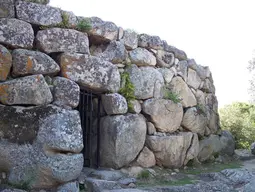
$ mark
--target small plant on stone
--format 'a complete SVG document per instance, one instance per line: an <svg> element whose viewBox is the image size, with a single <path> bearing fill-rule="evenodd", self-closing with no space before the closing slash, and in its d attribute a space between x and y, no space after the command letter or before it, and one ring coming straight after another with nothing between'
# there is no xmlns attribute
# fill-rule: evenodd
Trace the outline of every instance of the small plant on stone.
<svg viewBox="0 0 255 192"><path fill-rule="evenodd" d="M64 28L68 28L69 26L69 17L67 13L63 12L62 13L62 22L57 25L57 27Z"/></svg>
<svg viewBox="0 0 255 192"><path fill-rule="evenodd" d="M171 100L172 101L175 103L177 103L181 102L181 99L178 94L174 92L169 90L170 89L165 88L164 91L164 98L167 99Z"/></svg>
<svg viewBox="0 0 255 192"><path fill-rule="evenodd" d="M135 96L134 94L135 88L133 84L130 79L129 73L125 72L124 71L121 75L121 81L123 86L122 87L119 91L119 93L125 97L127 101L128 105L129 110L131 107L132 109L132 105L130 101L135 100Z"/></svg>
<svg viewBox="0 0 255 192"><path fill-rule="evenodd" d="M148 179L150 176L150 172L148 170L144 170L140 172L137 177L139 179Z"/></svg>
<svg viewBox="0 0 255 192"><path fill-rule="evenodd" d="M91 30L92 28L92 27L88 19L81 19L78 23L76 27L77 30L83 32L87 32Z"/></svg>

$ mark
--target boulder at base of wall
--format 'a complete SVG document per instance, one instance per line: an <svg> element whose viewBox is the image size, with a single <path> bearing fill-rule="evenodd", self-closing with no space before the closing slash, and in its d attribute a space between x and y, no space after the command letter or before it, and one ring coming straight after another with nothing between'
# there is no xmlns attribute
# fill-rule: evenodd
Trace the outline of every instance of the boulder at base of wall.
<svg viewBox="0 0 255 192"><path fill-rule="evenodd" d="M160 99L149 99L144 102L142 106L142 111L150 117L151 122L153 122L158 131L163 132L174 132L180 127L183 116L183 109L181 104L177 102L177 104L170 100Z"/></svg>
<svg viewBox="0 0 255 192"><path fill-rule="evenodd" d="M83 147L82 131L80 123L79 111L66 110L52 105L37 107L13 107L0 105L0 110L1 114L0 119L1 126L0 131L0 171L4 171L9 173L8 178L9 183L16 185L23 183L25 183L32 188L52 188L62 183L72 181L78 177L83 167L83 155L79 153Z"/></svg>
<svg viewBox="0 0 255 192"><path fill-rule="evenodd" d="M130 162L134 160L142 149L144 145L146 134L146 123L145 119L142 115L134 114L128 114L126 115L108 116L101 118L101 126L100 124L101 129L100 136L101 134L100 156L101 166L109 167L117 169L129 164Z"/></svg>
<svg viewBox="0 0 255 192"><path fill-rule="evenodd" d="M51 103L53 99L51 92L43 76L44 75L31 75L33 76L28 76L16 79L11 80L1 83L0 84L0 99L1 103L9 105L15 105L19 104L26 105L43 105Z"/></svg>
<svg viewBox="0 0 255 192"><path fill-rule="evenodd" d="M36 48L42 51L47 53L58 52L76 52L80 53L89 54L89 42L87 34L71 29L51 28L50 29L42 30L38 31L37 35L36 36Z"/></svg>
<svg viewBox="0 0 255 192"><path fill-rule="evenodd" d="M6 48L0 44L0 81L4 81L6 80L11 68L12 64L12 56L10 52L9 52L7 48Z"/></svg>
<svg viewBox="0 0 255 192"><path fill-rule="evenodd" d="M151 151L145 146L138 156L137 160L136 161L141 167L145 167L147 168L155 166L156 163L155 156L152 151Z"/></svg>
<svg viewBox="0 0 255 192"><path fill-rule="evenodd" d="M60 68L58 64L49 56L41 52L37 51L33 51L22 49L16 49L12 52L13 62L13 66L12 75L16 76L20 76L38 74L44 74L42 75L51 74L57 74L60 70Z"/></svg>
<svg viewBox="0 0 255 192"><path fill-rule="evenodd" d="M120 75L117 66L101 58L75 53L63 53L60 57L60 63L62 76L76 82L81 86L87 88L100 92L113 92L113 93L118 91L120 87Z"/></svg>
<svg viewBox="0 0 255 192"><path fill-rule="evenodd" d="M221 132L220 141L222 145L222 147L221 154L231 156L234 154L235 148L235 140L233 136L230 131L225 130Z"/></svg>
<svg viewBox="0 0 255 192"><path fill-rule="evenodd" d="M151 150L152 150L155 156L157 165L172 168L179 168L184 165L184 160L185 162L187 152L190 146L191 146L193 135L191 132L183 132L175 135L165 136L147 136L146 141L146 146Z"/></svg>
<svg viewBox="0 0 255 192"><path fill-rule="evenodd" d="M17 19L12 18L10 19L6 18L2 18L1 20L0 18L0 43L1 43L14 48L27 48L29 49L33 47L34 36L34 32L32 28L31 24L28 23Z"/></svg>
<svg viewBox="0 0 255 192"><path fill-rule="evenodd" d="M146 99L154 97L157 98L161 98L163 94L162 95L162 91L164 84L164 80L160 72L159 72L155 69L152 67L143 67L137 68L139 67L133 64L127 70L128 74L129 72L131 82L132 82L135 88L135 90L134 94L137 99Z"/></svg>

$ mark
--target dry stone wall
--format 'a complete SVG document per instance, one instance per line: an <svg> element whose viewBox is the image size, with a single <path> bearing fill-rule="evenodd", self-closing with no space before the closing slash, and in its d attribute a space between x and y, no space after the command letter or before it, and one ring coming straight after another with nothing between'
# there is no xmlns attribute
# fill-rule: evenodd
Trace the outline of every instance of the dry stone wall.
<svg viewBox="0 0 255 192"><path fill-rule="evenodd" d="M127 166L138 165L144 167L151 167L155 165L173 168L178 168L184 166L191 160L207 161L211 159L227 146L228 155L232 154L233 139L227 131L222 135L219 126L218 105L212 75L209 68L197 64L194 59L189 59L184 51L170 45L159 37L142 34L116 26L113 22L104 21L96 17L87 18L75 16L72 12L68 12L46 5L49 1L30 1L0 0L0 103L0 171L7 171L9 182L14 184L27 183L34 188L49 188L76 179L83 168L83 157L81 153L83 146L82 131L79 114L75 109L78 105L80 89L88 89L102 96L103 113L101 120L101 139L100 152L101 166L119 169Z"/></svg>

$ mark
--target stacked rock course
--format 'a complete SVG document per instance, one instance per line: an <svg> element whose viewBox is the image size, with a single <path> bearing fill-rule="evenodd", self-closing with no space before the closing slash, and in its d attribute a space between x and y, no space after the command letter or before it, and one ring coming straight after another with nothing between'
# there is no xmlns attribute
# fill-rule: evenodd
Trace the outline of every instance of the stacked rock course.
<svg viewBox="0 0 255 192"><path fill-rule="evenodd" d="M192 160L206 161L230 144L229 133L220 134L217 99L215 93L212 76L209 68L198 65L194 59L189 59L185 52L169 45L158 37L145 34L139 34L130 30L124 30L111 22L106 22L96 17L89 18L77 17L73 14L47 5L48 1L28 1L0 0L0 112L0 171L8 172L8 181L14 184L27 183L34 188L50 188L77 178L83 168L83 157L81 153L83 146L82 129L80 123L79 111L73 110L78 106L80 89L87 89L102 95L102 100L105 116L101 118L101 141L100 152L101 166L105 167L120 168L134 164L146 167L157 165L174 168L182 167ZM128 84L124 77L129 80L132 87L132 99L126 97L123 93ZM85 20L89 26L86 30L80 30ZM232 154L231 148L227 153Z"/></svg>

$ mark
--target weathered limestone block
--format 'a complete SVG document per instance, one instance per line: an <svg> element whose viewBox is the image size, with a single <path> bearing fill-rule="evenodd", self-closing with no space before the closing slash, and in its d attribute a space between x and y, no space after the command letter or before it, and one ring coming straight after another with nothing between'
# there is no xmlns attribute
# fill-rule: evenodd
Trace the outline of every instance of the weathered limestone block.
<svg viewBox="0 0 255 192"><path fill-rule="evenodd" d="M127 59L128 53L125 48L124 44L118 41L111 41L109 45L107 47L105 51L101 54L98 56L108 61L109 61L116 64L121 63Z"/></svg>
<svg viewBox="0 0 255 192"><path fill-rule="evenodd" d="M17 19L12 18L10 19L6 18L2 18L1 20L0 18L0 43L10 46L14 48L27 48L29 49L33 47L34 36L34 32L32 28L31 24L28 23Z"/></svg>
<svg viewBox="0 0 255 192"><path fill-rule="evenodd" d="M187 56L185 52L179 49L178 49L175 47L168 45L166 41L163 41L164 49L165 51L174 53L175 57L176 58L180 60L180 61L182 60L186 60L187 58Z"/></svg>
<svg viewBox="0 0 255 192"><path fill-rule="evenodd" d="M220 137L217 135L210 135L210 136L202 140L200 140L199 145L199 150L198 159L200 162L204 162L204 161L208 160L215 155L216 155L220 152L222 148L220 140Z"/></svg>
<svg viewBox="0 0 255 192"><path fill-rule="evenodd" d="M12 64L12 56L10 52L9 52L7 48L6 48L0 44L0 81L4 81L6 80L11 68Z"/></svg>
<svg viewBox="0 0 255 192"><path fill-rule="evenodd" d="M29 76L16 79L0 83L0 99L1 103L9 105L15 105L19 104L26 105L43 105L51 103L53 99L52 95L48 86L43 76L41 75L31 75L33 76Z"/></svg>
<svg viewBox="0 0 255 192"><path fill-rule="evenodd" d="M102 103L107 114L110 115L123 114L127 113L128 109L126 98L121 95L117 93L112 93L114 94L108 94L102 95Z"/></svg>
<svg viewBox="0 0 255 192"><path fill-rule="evenodd" d="M202 111L196 107L191 107L193 108L189 108L184 114L183 119L181 125L185 128L191 131L191 132L199 134L201 136L203 136L205 132L206 124L207 126L207 121L206 114Z"/></svg>
<svg viewBox="0 0 255 192"><path fill-rule="evenodd" d="M147 136L146 141L146 146L151 150L152 150L155 156L157 165L166 167L171 168L179 168L184 165L184 161L186 157L187 152L191 144L192 139L193 135L191 132L183 132L176 135L166 136Z"/></svg>
<svg viewBox="0 0 255 192"><path fill-rule="evenodd" d="M155 66L156 64L156 58L152 53L147 50L143 48L139 48L141 47L137 48L129 52L130 59L132 64L135 64L139 66Z"/></svg>
<svg viewBox="0 0 255 192"><path fill-rule="evenodd" d="M197 157L197 156L199 152L199 142L198 135L195 133L193 133L193 138L192 136L191 144L187 152L186 157L184 161L184 165L186 165L189 161L190 160L191 160Z"/></svg>
<svg viewBox="0 0 255 192"><path fill-rule="evenodd" d="M133 100L129 101L129 110L128 108L129 112L139 114L141 111L141 105L139 101L137 100Z"/></svg>
<svg viewBox="0 0 255 192"><path fill-rule="evenodd" d="M215 112L214 111L209 109L208 111L207 109L207 115L208 121L209 119L208 125L207 125L211 132L211 133L215 133L214 134L218 131L220 127L219 122L219 114Z"/></svg>
<svg viewBox="0 0 255 192"><path fill-rule="evenodd" d="M206 94L205 93L198 89L195 94L196 100L197 98L197 103L202 106L205 106L206 104Z"/></svg>
<svg viewBox="0 0 255 192"><path fill-rule="evenodd" d="M80 53L89 54L89 43L87 34L71 29L51 28L50 29L42 30L38 31L37 35L36 36L36 47L40 50L47 53L58 52L76 52Z"/></svg>
<svg viewBox="0 0 255 192"><path fill-rule="evenodd" d="M15 9L14 0L0 0L0 6L1 4L0 11L0 18L14 18L15 16Z"/></svg>
<svg viewBox="0 0 255 192"><path fill-rule="evenodd" d="M93 43L94 44L99 44L112 41L117 40L118 34L118 27L112 22L104 21L97 17L92 17L88 19L92 27L92 29L88 32L91 38L91 40Z"/></svg>
<svg viewBox="0 0 255 192"><path fill-rule="evenodd" d="M101 162L101 166L116 168L120 168L128 164L133 161L142 149L144 145L146 134L146 124L145 119L142 115L134 114L128 114L126 115L108 116L101 118L101 131L100 133L101 137L100 156Z"/></svg>
<svg viewBox="0 0 255 192"><path fill-rule="evenodd" d="M129 72L131 82L133 83L135 88L135 92L134 94L137 99L146 99L151 98L153 97L158 98L162 97L162 89L164 85L164 80L160 72L159 72L155 69L151 67L141 67L139 68L135 65L130 65L132 66L127 69L128 74Z"/></svg>
<svg viewBox="0 0 255 192"><path fill-rule="evenodd" d="M183 111L182 106L180 103L176 104L170 100L160 99L149 99L144 102L142 106L142 111L150 117L150 121L153 122L158 131L163 132L174 132L180 127L183 116Z"/></svg>
<svg viewBox="0 0 255 192"><path fill-rule="evenodd" d="M80 86L91 89L95 91L104 92L118 92L120 85L120 75L117 66L101 58L81 54L73 53L64 53L60 55L60 60L61 72L62 76L78 83Z"/></svg>
<svg viewBox="0 0 255 192"><path fill-rule="evenodd" d="M47 26L52 25L56 25L62 22L62 18L60 9L54 7L42 5L40 4L22 1L17 1L16 6L16 14L18 19L25 21L32 24L39 25Z"/></svg>
<svg viewBox="0 0 255 192"><path fill-rule="evenodd" d="M205 79L210 77L211 73L209 67L207 66L202 66L197 64L194 59L189 59L187 60L188 64L189 68L190 68L196 71L198 75L201 79L201 80L205 80Z"/></svg>
<svg viewBox="0 0 255 192"><path fill-rule="evenodd" d="M51 74L57 74L60 70L60 68L58 64L49 56L41 52L37 51L33 51L22 49L16 49L12 52L13 62L13 66L12 75L16 76L20 76L38 74L44 74L42 75Z"/></svg>
<svg viewBox="0 0 255 192"><path fill-rule="evenodd" d="M163 49L163 43L161 39L159 38L161 37L155 36L150 36L146 34L140 34L138 38L138 43L139 47L149 48L157 50Z"/></svg>
<svg viewBox="0 0 255 192"><path fill-rule="evenodd" d="M195 70L189 68L188 71L188 73L187 84L191 87L195 89L198 89L201 83L202 82L200 78Z"/></svg>
<svg viewBox="0 0 255 192"><path fill-rule="evenodd" d="M206 94L206 97L205 102L208 108L213 111L217 113L218 111L218 102L217 97L213 94L209 93L211 94Z"/></svg>
<svg viewBox="0 0 255 192"><path fill-rule="evenodd" d="M215 93L215 88L213 84L209 79L205 79L201 84L200 86L201 90L207 93Z"/></svg>
<svg viewBox="0 0 255 192"><path fill-rule="evenodd" d="M66 110L52 105L48 105L39 107L13 107L0 105L1 116L0 119L1 124L0 133L0 169L9 172L8 183L15 184L27 183L29 187L36 188L52 188L64 182L72 181L78 177L83 167L83 155L79 154L83 147L82 130L80 124L79 112L77 111Z"/></svg>
<svg viewBox="0 0 255 192"><path fill-rule="evenodd" d="M77 107L79 103L80 93L80 89L79 85L72 81L68 79L61 77L55 77L53 80L53 97L54 99L53 104L57 105L58 106L63 106L61 107L67 106L73 108Z"/></svg>
<svg viewBox="0 0 255 192"><path fill-rule="evenodd" d="M170 83L169 88L175 93L179 95L182 100L181 101L181 105L182 103L183 107L191 107L197 105L197 103L196 99L194 95L187 85L183 80L182 78L177 76L178 77L174 77Z"/></svg>
<svg viewBox="0 0 255 192"><path fill-rule="evenodd" d="M177 74L182 77L185 82L187 82L188 74L188 65L187 61L181 61L179 62L178 63L176 67L177 73Z"/></svg>
<svg viewBox="0 0 255 192"><path fill-rule="evenodd" d="M162 50L158 50L156 54L157 64L158 66L163 67L169 68L173 66L174 65L175 57L174 59L174 54L172 53L166 52Z"/></svg>
<svg viewBox="0 0 255 192"><path fill-rule="evenodd" d="M166 84L169 84L174 76L175 76L175 72L173 68L169 69L165 68L157 68L157 70L161 73L164 78Z"/></svg>
<svg viewBox="0 0 255 192"><path fill-rule="evenodd" d="M136 161L141 167L145 167L147 168L155 166L156 162L155 157L152 151L151 151L145 146L138 156L138 157Z"/></svg>
<svg viewBox="0 0 255 192"><path fill-rule="evenodd" d="M122 38L120 41L123 42L126 48L126 49L131 50L136 49L138 46L138 36L136 32L129 30L125 30Z"/></svg>

